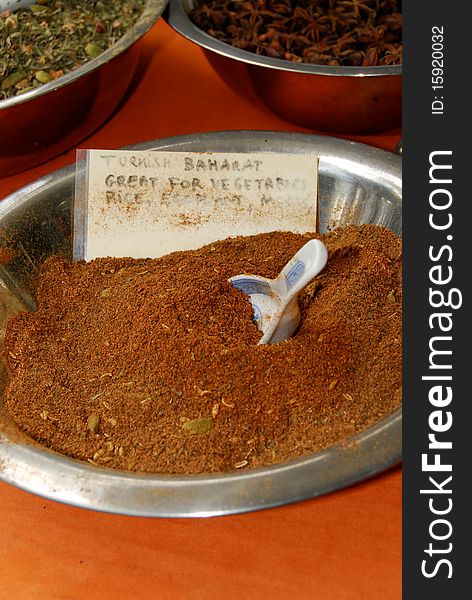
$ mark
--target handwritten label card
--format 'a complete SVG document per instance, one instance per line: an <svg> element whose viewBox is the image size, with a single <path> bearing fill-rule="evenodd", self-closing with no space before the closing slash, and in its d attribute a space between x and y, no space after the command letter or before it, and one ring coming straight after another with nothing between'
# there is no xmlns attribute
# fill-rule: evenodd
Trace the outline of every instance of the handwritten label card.
<svg viewBox="0 0 472 600"><path fill-rule="evenodd" d="M77 173L74 212L74 258L89 260L102 256L158 257L177 250L193 249L226 237L282 230L298 232L315 231L317 215L317 155L275 153L207 153L160 151L123 151L89 150L80 152L78 158L84 158Z"/></svg>

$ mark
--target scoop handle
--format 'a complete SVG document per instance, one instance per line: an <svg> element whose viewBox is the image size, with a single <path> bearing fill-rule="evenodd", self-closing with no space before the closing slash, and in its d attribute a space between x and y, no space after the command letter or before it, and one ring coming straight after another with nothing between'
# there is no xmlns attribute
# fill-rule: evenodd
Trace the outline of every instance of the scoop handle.
<svg viewBox="0 0 472 600"><path fill-rule="evenodd" d="M320 240L312 239L305 244L292 258L286 265L274 282L274 287L284 301L288 302L295 296L325 267L328 257L328 253L326 247Z"/></svg>

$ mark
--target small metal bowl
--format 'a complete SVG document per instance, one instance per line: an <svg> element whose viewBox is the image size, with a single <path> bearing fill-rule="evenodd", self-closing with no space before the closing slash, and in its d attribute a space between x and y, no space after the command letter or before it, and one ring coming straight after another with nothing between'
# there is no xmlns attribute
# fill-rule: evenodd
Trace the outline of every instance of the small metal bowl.
<svg viewBox="0 0 472 600"><path fill-rule="evenodd" d="M98 467L71 459L22 440L12 423L3 417L5 376L0 364L0 422L7 423L5 431L0 428L0 479L29 491L58 501L89 508L130 515L178 517L221 515L265 508L309 498L349 485L383 471L401 460L401 408L346 442L295 460L247 471L189 476L132 473ZM133 148L143 150L241 152L314 153L320 156L319 173L320 231L350 223L373 223L387 227L401 236L401 159L396 155L366 145L324 136L288 133L231 131L183 136L140 144ZM71 165L48 175L17 191L0 203L0 248L9 247L15 252L14 258L0 268L0 342L8 316L22 308L32 307L38 267L50 254L72 257L71 212L76 169Z"/></svg>
<svg viewBox="0 0 472 600"><path fill-rule="evenodd" d="M402 88L401 65L369 67L339 67L299 63L262 56L226 44L207 34L193 24L188 15L194 4L194 0L170 0L166 19L175 30L191 41L202 47L210 63L220 76L232 89L241 94L245 90L241 83L248 75L254 89L258 95L272 111L288 121L313 130L349 133L369 133L388 130L401 125Z"/></svg>
<svg viewBox="0 0 472 600"><path fill-rule="evenodd" d="M72 147L88 136L110 115L124 95L133 77L138 61L139 47L137 43L159 18L167 4L167 0L147 0L144 11L136 23L115 45L82 66L58 79L18 96L0 100L0 177L21 171L46 161Z"/></svg>

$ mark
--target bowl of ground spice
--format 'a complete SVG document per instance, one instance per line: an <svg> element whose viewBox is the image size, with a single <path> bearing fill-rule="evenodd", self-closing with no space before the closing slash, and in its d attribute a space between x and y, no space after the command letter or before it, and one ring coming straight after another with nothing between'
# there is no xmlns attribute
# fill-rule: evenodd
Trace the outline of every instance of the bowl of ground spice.
<svg viewBox="0 0 472 600"><path fill-rule="evenodd" d="M126 514L154 516L200 516L244 512L313 497L367 478L397 463L401 457L401 159L393 154L357 143L306 134L231 131L183 136L141 144L135 149L226 152L293 152L319 155L320 233L267 232L251 236L220 239L195 250L178 251L157 259L106 258L72 262L71 213L76 172L70 165L10 195L0 206L0 329L3 348L0 378L0 478L35 493L75 505ZM327 266L300 295L301 325L294 337L279 344L261 346L249 301L227 281L232 275L251 271L272 278L296 251L313 236L322 239L329 253Z"/></svg>
<svg viewBox="0 0 472 600"><path fill-rule="evenodd" d="M78 2L71 0L40 0L17 11L5 10L0 15L0 176L5 176L43 162L73 146L89 135L110 115L124 95L135 73L139 55L139 41L158 19L165 8L166 0L113 0L109 2L89 0Z"/></svg>
<svg viewBox="0 0 472 600"><path fill-rule="evenodd" d="M210 63L224 80L238 93L248 93L241 82L249 78L252 88L271 110L288 121L314 130L349 133L363 133L387 130L401 125L402 0L364 0L360 1L312 0L270 2L265 0L171 0L167 17L170 25L188 39L202 47Z"/></svg>

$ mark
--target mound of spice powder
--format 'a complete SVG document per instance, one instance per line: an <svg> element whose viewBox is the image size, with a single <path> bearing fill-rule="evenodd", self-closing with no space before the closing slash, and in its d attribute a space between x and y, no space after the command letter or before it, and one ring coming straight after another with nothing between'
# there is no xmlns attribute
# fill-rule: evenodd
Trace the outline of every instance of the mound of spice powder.
<svg viewBox="0 0 472 600"><path fill-rule="evenodd" d="M401 241L390 231L373 225L343 227L321 236L329 251L328 265L300 295L302 322L295 337L275 345L257 346L261 335L252 319L252 309L246 297L227 282L230 276L246 272L274 278L288 260L312 236L280 232L224 240L193 251L178 252L158 259L107 258L70 264L58 258L48 258L41 271L37 291L37 312L16 314L8 324L4 353L12 375L7 390L7 408L17 425L37 442L71 457L118 469L165 473L193 473L229 471L287 461L343 441L393 412L401 403Z"/></svg>
<svg viewBox="0 0 472 600"><path fill-rule="evenodd" d="M267 0L196 0L189 16L200 29L223 42L260 55L292 61L335 66L370 66L400 64L402 57L402 0L278 0L274 2Z"/></svg>

